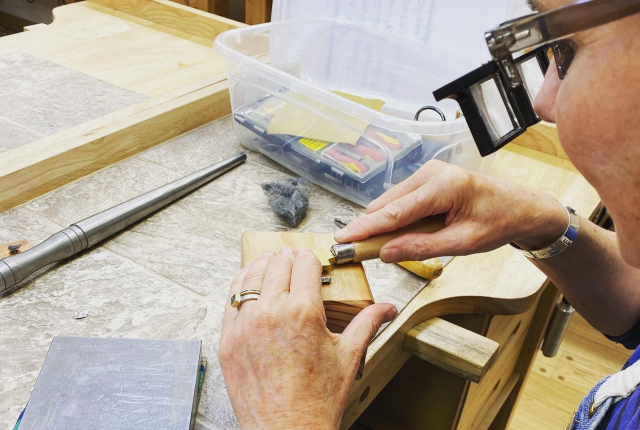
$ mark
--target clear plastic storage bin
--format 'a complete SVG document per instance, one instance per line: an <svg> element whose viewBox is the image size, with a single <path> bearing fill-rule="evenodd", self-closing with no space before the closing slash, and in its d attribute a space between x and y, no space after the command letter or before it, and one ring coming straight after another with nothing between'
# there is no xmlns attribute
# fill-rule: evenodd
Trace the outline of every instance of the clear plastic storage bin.
<svg viewBox="0 0 640 430"><path fill-rule="evenodd" d="M481 64L477 55L464 59L440 47L434 47L417 37L401 33L410 30L403 26L399 31L382 30L379 22L374 26L361 22L347 22L329 14L330 19L301 19L287 20L232 30L221 34L214 42L215 51L227 60L229 83L235 131L242 144L267 156L307 179L358 204L365 205L391 187L408 177L427 161L437 159L479 171L488 171L493 157L480 156L463 117L457 117L459 106L452 99L436 103L431 92ZM414 121L414 114L424 105L437 106L446 116L445 122L435 111L427 110L420 115L420 121ZM274 17L283 17L283 2L275 2ZM480 39L473 49L484 49L480 55L487 55ZM497 23L478 24L474 26L484 30ZM311 10L313 17L328 14ZM285 12L292 9L292 4L285 2ZM505 9L494 13L506 18ZM389 2L401 5L407 2Z"/></svg>

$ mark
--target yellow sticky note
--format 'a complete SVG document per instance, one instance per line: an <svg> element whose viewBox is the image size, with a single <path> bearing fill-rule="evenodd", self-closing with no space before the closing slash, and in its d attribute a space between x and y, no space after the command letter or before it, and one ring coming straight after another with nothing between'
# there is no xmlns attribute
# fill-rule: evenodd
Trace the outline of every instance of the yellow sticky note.
<svg viewBox="0 0 640 430"><path fill-rule="evenodd" d="M279 110L270 123L267 132L271 134L288 134L301 137L329 142L338 142L354 144L359 140L360 134L343 125L344 124L360 132L364 131L367 127L368 123L302 94L296 93L291 98L301 106L288 102ZM385 104L382 100L367 99L357 96L336 92L337 94L370 108L378 110ZM331 120L316 115L312 110L321 112L321 114L328 116Z"/></svg>
<svg viewBox="0 0 640 430"><path fill-rule="evenodd" d="M370 108L376 111L380 111L380 109L384 106L385 102L383 100L375 99L369 99L354 95L337 91L333 91L333 93L348 99L362 105Z"/></svg>
<svg viewBox="0 0 640 430"><path fill-rule="evenodd" d="M303 138L298 139L298 141L310 149L314 151L317 151L324 148L325 147L329 144L329 142L313 139Z"/></svg>

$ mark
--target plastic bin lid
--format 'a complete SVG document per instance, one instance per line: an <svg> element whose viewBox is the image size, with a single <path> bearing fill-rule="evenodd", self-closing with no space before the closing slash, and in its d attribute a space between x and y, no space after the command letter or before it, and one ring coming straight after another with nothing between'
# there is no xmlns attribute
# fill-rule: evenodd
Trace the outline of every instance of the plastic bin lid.
<svg viewBox="0 0 640 430"><path fill-rule="evenodd" d="M406 39L422 43L433 49L446 52L451 55L478 65L490 59L484 36L485 31L511 18L531 13L525 0L290 0L273 0L272 21L319 18L360 25L379 32L387 32Z"/></svg>

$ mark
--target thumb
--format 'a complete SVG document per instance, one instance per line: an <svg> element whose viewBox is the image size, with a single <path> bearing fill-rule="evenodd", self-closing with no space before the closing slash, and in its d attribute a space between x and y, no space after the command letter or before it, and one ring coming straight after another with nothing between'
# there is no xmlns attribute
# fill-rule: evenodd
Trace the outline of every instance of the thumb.
<svg viewBox="0 0 640 430"><path fill-rule="evenodd" d="M350 323L340 336L339 347L342 351L341 356L347 358L356 368L366 347L378 331L382 324L389 322L397 316L397 310L394 305L387 303L380 303L371 305L363 309Z"/></svg>

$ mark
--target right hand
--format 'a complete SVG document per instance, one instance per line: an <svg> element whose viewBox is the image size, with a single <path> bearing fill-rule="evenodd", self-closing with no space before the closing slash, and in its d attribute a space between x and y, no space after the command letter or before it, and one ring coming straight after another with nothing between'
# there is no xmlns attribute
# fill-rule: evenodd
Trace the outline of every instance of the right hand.
<svg viewBox="0 0 640 430"><path fill-rule="evenodd" d="M414 233L401 236L390 241L381 249L380 258L385 262L415 261L441 256L456 256L489 251L511 242L516 242L525 249L538 249L549 245L559 238L567 228L567 212L560 202L545 193L505 180L474 172L433 159L425 164L414 174L369 204L366 215L356 219L335 233L335 240L340 243L362 240L372 236L396 230L430 215L446 214L444 229L434 233Z"/></svg>

